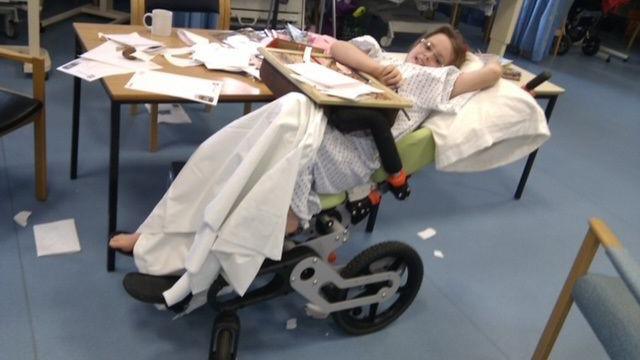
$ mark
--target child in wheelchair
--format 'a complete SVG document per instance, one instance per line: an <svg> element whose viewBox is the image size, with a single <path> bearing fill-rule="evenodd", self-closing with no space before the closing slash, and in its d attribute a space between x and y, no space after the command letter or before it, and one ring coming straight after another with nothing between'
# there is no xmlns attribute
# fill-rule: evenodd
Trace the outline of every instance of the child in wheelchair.
<svg viewBox="0 0 640 360"><path fill-rule="evenodd" d="M245 129L246 116L272 117L276 114L290 114L295 123L305 123L307 132L312 132L314 141L295 126L280 138L284 142L293 137L300 140L301 152L283 158L296 166L281 166L282 171L267 171L262 163L255 164L265 177L282 176L274 181L281 191L264 191L260 198L279 202L280 212L257 203L259 210L244 208L239 200L205 202L198 195L199 211L192 211L187 204L178 211L171 210L172 201L178 194L203 192L182 172L145 222L135 233L114 235L108 245L118 251L133 254L140 272L125 276L125 288L134 298L147 302L164 304L178 311L189 310L196 297L204 298L222 312L211 342L223 344L216 354L231 353L237 344L237 329L234 311L240 307L294 290L309 300L308 313L322 318L330 314L347 332L360 334L378 330L397 318L409 305L417 293L422 277L422 264L416 252L407 245L397 242L382 243L367 249L338 272L326 259L348 239L348 229L336 212L322 206L319 194L338 194L368 183L374 171L380 167L380 154L370 135L371 128L354 126L344 131L325 125L327 120L315 104L301 94L289 94L236 121L214 135L194 153L185 168L203 158L203 148L220 144L221 148L232 148L234 142L226 139L224 135ZM482 69L461 73L458 68L464 62L466 47L458 31L446 26L423 36L411 46L404 64L387 60L379 45L370 37L360 38L350 43L338 41L331 46L331 55L340 63L372 75L388 86L396 87L399 94L413 101L413 107L405 113L399 113L390 129L392 138L396 140L416 129L432 111L454 111L461 106L472 92L492 86L500 77L502 69L498 62L489 62ZM217 301L218 292L227 283L244 297L221 303ZM247 240L248 244L236 242L233 246L220 240L220 233L229 222L236 226L226 233ZM211 174L202 174L202 168L191 172L211 183L206 185L213 188L227 182L216 179L218 169L211 169ZM253 279L264 274L276 274L266 287L246 292ZM293 235L312 224L312 232L301 242L284 242L285 235ZM232 156L220 166L241 169L249 157ZM227 215L239 209L246 209L252 215L243 218L245 223L235 222ZM174 217L190 217L172 229L165 224ZM239 190L237 195L248 199L255 194L249 190ZM264 243L243 233L250 231L265 239ZM297 174L293 180L281 175L287 172ZM391 298L395 299L383 308L377 305ZM348 116L345 122L357 122L357 116ZM401 167L387 172L393 176L401 172ZM196 270L208 273L200 277L194 275ZM220 227L212 226L211 217L217 220ZM180 182L188 184L179 191ZM364 306L369 308L366 314L361 311ZM247 269L248 276L238 274ZM217 213L223 208L224 216Z"/></svg>

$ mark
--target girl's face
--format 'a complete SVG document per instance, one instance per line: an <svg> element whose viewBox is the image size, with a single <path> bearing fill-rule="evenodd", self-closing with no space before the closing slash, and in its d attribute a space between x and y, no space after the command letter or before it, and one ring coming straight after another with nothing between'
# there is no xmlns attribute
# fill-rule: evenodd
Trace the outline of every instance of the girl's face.
<svg viewBox="0 0 640 360"><path fill-rule="evenodd" d="M453 54L453 47L449 38L440 32L422 40L407 54L406 62L417 64L422 66L435 67L440 67L452 64L454 55Z"/></svg>

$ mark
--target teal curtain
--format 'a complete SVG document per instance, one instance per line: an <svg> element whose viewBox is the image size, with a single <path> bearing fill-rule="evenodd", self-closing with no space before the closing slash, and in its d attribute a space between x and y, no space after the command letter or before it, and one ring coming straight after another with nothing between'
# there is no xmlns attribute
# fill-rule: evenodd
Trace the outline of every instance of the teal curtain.
<svg viewBox="0 0 640 360"><path fill-rule="evenodd" d="M193 12L189 13L181 12L174 12L174 26L178 27L193 28L216 28L218 14L212 13L207 13Z"/></svg>
<svg viewBox="0 0 640 360"><path fill-rule="evenodd" d="M553 38L556 30L560 28L567 15L574 0L524 0L523 6L520 15L514 34L512 44L516 46L520 51L520 53L530 58L534 61L541 61L548 55L553 42Z"/></svg>

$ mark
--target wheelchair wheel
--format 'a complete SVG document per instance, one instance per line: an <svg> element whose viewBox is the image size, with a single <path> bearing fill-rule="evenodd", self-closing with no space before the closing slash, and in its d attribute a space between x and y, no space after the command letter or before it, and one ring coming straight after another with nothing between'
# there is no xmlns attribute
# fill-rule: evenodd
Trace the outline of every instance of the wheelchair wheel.
<svg viewBox="0 0 640 360"><path fill-rule="evenodd" d="M585 55L592 56L598 53L600 46L600 39L597 37L587 37L583 42L582 47L582 51Z"/></svg>
<svg viewBox="0 0 640 360"><path fill-rule="evenodd" d="M209 357L210 360L234 360L237 356L238 340L240 328L240 324L239 319L235 313L229 312L222 312L216 317L213 329L210 346Z"/></svg>
<svg viewBox="0 0 640 360"><path fill-rule="evenodd" d="M216 349L214 355L213 360L233 360L231 356L232 356L232 335L230 331L226 330L222 330L218 332L215 340L216 342Z"/></svg>
<svg viewBox="0 0 640 360"><path fill-rule="evenodd" d="M380 330L388 325L400 316L410 305L419 291L423 276L423 265L420 257L414 249L403 243L395 241L389 241L368 248L352 259L340 273L345 278L350 278L382 272L395 271L400 275L401 283L397 293L380 303L376 303L362 307L358 307L333 313L332 316L337 325L347 333L354 335L363 335ZM345 290L337 290L333 299L341 301L366 296L377 293L387 283L377 283Z"/></svg>

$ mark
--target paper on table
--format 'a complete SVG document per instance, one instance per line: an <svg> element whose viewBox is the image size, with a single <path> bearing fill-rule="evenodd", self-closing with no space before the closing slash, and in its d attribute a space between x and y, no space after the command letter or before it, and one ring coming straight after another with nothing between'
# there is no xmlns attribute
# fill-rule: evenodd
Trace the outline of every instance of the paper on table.
<svg viewBox="0 0 640 360"><path fill-rule="evenodd" d="M166 49L163 54L166 60L174 66L183 67L197 66L202 64L202 62L191 58L182 58L177 56L181 55L192 54L193 50L187 46L182 48L176 48Z"/></svg>
<svg viewBox="0 0 640 360"><path fill-rule="evenodd" d="M205 45L195 45L194 50L193 59L203 62L208 69L212 70L239 71L243 71L243 68L249 66L250 59L250 55L246 52L231 48L225 48L218 44L212 43Z"/></svg>
<svg viewBox="0 0 640 360"><path fill-rule="evenodd" d="M248 53L250 55L258 55L259 53L258 49L264 46L259 42L253 41L244 35L239 34L228 37L224 40L224 43L230 46L235 49Z"/></svg>
<svg viewBox="0 0 640 360"><path fill-rule="evenodd" d="M76 252L80 251L80 245L77 233L74 219L68 219L59 221L35 225L33 227L37 253L37 257L48 255L60 254Z"/></svg>
<svg viewBox="0 0 640 360"><path fill-rule="evenodd" d="M130 68L125 68L93 60L78 58L57 68L57 70L80 78L87 81L93 81L104 77L134 72L134 70Z"/></svg>
<svg viewBox="0 0 640 360"><path fill-rule="evenodd" d="M180 104L172 104L158 104L158 123L180 124L187 123L192 123L191 119ZM150 113L150 105L144 105Z"/></svg>
<svg viewBox="0 0 640 360"><path fill-rule="evenodd" d="M98 33L98 37L108 40L124 45L126 45L134 47L138 50L144 51L150 53L156 53L164 48L164 44L160 42L146 38L141 36L136 32L128 34L108 34Z"/></svg>
<svg viewBox="0 0 640 360"><path fill-rule="evenodd" d="M19 213L14 216L13 220L18 224L23 227L25 227L27 224L28 218L30 217L31 213L30 211L20 211Z"/></svg>
<svg viewBox="0 0 640 360"><path fill-rule="evenodd" d="M145 69L150 70L163 68L161 66L151 61L147 62L139 60L130 60L125 58L122 54L122 45L112 41L107 41L101 45L81 55L82 58L88 59L105 63L125 68L136 70L141 70Z"/></svg>
<svg viewBox="0 0 640 360"><path fill-rule="evenodd" d="M177 30L177 32L178 37L187 45L190 46L197 44L208 44L210 41L206 38L189 31L182 29Z"/></svg>
<svg viewBox="0 0 640 360"><path fill-rule="evenodd" d="M137 71L125 86L130 89L172 96L211 105L216 105L224 82L210 80L194 77L173 74L157 71L149 71Z"/></svg>

